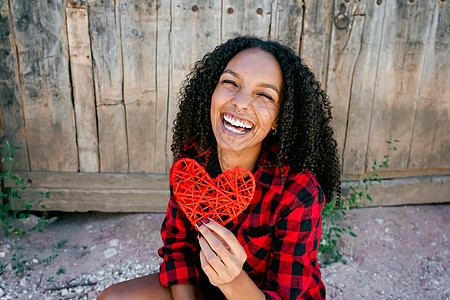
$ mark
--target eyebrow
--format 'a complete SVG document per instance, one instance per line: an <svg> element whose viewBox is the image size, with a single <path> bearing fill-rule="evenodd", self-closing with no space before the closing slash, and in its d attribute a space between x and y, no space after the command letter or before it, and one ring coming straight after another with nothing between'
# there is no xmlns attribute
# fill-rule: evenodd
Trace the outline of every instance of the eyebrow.
<svg viewBox="0 0 450 300"><path fill-rule="evenodd" d="M259 83L258 85L262 87L273 89L279 96L280 92L277 86L272 84L264 83ZM241 79L239 75L235 72L229 69L225 69L223 72L223 73L227 73L239 79Z"/></svg>

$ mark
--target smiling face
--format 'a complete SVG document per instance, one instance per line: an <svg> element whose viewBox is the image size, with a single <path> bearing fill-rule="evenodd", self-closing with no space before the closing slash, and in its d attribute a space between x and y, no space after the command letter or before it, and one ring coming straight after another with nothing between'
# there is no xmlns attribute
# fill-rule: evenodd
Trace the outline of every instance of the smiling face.
<svg viewBox="0 0 450 300"><path fill-rule="evenodd" d="M212 127L217 143L218 150L237 152L244 150L248 153L259 153L263 140L271 129L275 129L281 101L281 93L283 84L281 67L272 55L260 49L252 48L240 52L230 60L221 76L212 96L210 115Z"/></svg>

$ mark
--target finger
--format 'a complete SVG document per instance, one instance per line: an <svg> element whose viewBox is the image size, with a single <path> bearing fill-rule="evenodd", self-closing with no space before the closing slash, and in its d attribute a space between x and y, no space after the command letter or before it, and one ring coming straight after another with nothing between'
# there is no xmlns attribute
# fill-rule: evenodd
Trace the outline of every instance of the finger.
<svg viewBox="0 0 450 300"><path fill-rule="evenodd" d="M212 231L201 222L197 222L197 227L200 232L200 233L209 245L214 252L218 255L219 255L222 260L225 261L226 257L231 255L229 254L231 254L229 250L230 246L225 242L223 238L216 233Z"/></svg>
<svg viewBox="0 0 450 300"><path fill-rule="evenodd" d="M201 249L201 253L202 251L206 262L214 271L218 273L224 268L224 264L220 257L213 250L203 237L199 237L199 242Z"/></svg>
<svg viewBox="0 0 450 300"><path fill-rule="evenodd" d="M203 251L201 250L199 255L200 257L201 266L204 272L207 276L209 280L211 283L216 282L219 277L218 273L209 265Z"/></svg>
<svg viewBox="0 0 450 300"><path fill-rule="evenodd" d="M240 244L237 239L232 232L223 226L211 219L208 218L203 220L203 224L212 231L224 241L226 242L226 243L229 247L230 251L232 254L241 256L242 255L246 255L245 252Z"/></svg>

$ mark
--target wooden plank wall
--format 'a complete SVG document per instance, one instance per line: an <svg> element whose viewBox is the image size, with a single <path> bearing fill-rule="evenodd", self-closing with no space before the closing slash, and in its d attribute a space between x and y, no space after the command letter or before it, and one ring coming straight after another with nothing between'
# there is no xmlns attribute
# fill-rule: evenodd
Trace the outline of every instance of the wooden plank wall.
<svg viewBox="0 0 450 300"><path fill-rule="evenodd" d="M217 45L235 36L249 34L282 42L292 47L313 70L327 92L333 105L334 123L345 176L352 178L369 173L374 160L381 161L388 152L385 141L391 138L399 139L398 150L391 153L391 168L379 175L386 177L400 177L450 174L450 29L450 3L439 0L405 1L314 0L206 0L202 1L182 0L129 0L51 0L44 3L25 0L0 0L0 144L7 140L22 148L16 154L16 169L28 176L30 193L44 192L47 184L49 189L56 173L65 178L64 184L52 188L55 196L52 203L54 209L70 206L72 211L92 209L87 203L97 196L97 206L104 210L114 210L114 201L104 205L112 194L128 199L137 192L143 200L148 189L145 185L131 187L122 181L130 177L110 177L114 174L133 176L149 175L148 180L157 178L159 183L151 188L160 191L157 197L166 197L167 187L155 174L167 174L171 165L172 124L177 112L177 96L179 88L194 63ZM75 182L89 182L91 173L114 179L115 193L107 184L103 190L87 184L85 192ZM58 201L66 203L71 187L74 194L81 195L92 192L90 197L80 196L86 204L57 205Z"/></svg>

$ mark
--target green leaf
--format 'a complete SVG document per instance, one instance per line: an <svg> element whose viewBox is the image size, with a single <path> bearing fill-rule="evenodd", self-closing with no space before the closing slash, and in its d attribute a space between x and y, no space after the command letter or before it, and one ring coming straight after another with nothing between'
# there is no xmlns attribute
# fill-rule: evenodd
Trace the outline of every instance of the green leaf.
<svg viewBox="0 0 450 300"><path fill-rule="evenodd" d="M358 237L357 236L354 232L350 231L349 234L354 237Z"/></svg>

